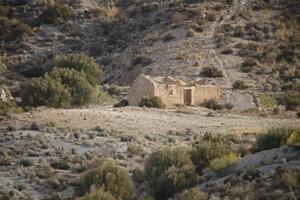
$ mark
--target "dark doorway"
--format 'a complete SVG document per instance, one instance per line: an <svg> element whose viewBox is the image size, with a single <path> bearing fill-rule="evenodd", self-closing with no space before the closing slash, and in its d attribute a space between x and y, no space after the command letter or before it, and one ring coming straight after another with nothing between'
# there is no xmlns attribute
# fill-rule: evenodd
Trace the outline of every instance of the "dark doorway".
<svg viewBox="0 0 300 200"><path fill-rule="evenodd" d="M186 105L190 106L192 103L192 89L184 89L184 105Z"/></svg>

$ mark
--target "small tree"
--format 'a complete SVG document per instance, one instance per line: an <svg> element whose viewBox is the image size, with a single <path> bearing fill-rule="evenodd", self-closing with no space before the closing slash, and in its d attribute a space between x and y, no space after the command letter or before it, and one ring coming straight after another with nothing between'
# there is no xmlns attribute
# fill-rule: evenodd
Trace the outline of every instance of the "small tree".
<svg viewBox="0 0 300 200"><path fill-rule="evenodd" d="M87 80L84 73L76 71L77 70L58 68L54 68L54 69L49 75L51 78L59 82L67 88L70 93L72 97L72 101L71 104L74 105L83 105L90 102L93 97L95 93L95 89L94 88Z"/></svg>

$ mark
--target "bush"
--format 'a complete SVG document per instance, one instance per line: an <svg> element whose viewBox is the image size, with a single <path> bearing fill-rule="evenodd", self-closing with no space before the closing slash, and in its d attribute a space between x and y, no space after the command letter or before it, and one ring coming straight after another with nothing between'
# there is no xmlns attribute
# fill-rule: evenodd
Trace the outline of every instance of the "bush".
<svg viewBox="0 0 300 200"><path fill-rule="evenodd" d="M87 80L84 73L76 71L77 70L58 68L54 68L54 69L49 75L51 78L61 83L66 88L67 88L70 93L72 97L71 105L83 105L90 102L94 96L95 94L95 89Z"/></svg>
<svg viewBox="0 0 300 200"><path fill-rule="evenodd" d="M138 54L140 55L136 55L131 62L132 65L134 66L139 65L146 66L152 63L152 59L148 56L143 54Z"/></svg>
<svg viewBox="0 0 300 200"><path fill-rule="evenodd" d="M237 80L239 81L235 81L232 86L234 88L232 89L236 89L243 90L248 88L248 87L243 80Z"/></svg>
<svg viewBox="0 0 300 200"><path fill-rule="evenodd" d="M300 92L294 91L290 91L286 92L280 99L279 97L279 103L284 105L285 106L287 110L297 110L295 109L300 108Z"/></svg>
<svg viewBox="0 0 300 200"><path fill-rule="evenodd" d="M194 164L197 168L197 172L199 172L199 173L205 168L209 166L211 160L221 157L224 155L228 154L229 151L224 138L219 135L214 136L210 134L206 134L201 143L194 146L193 150L191 152L191 157Z"/></svg>
<svg viewBox="0 0 300 200"><path fill-rule="evenodd" d="M67 4L62 5L59 3L47 7L47 9L42 12L39 18L40 19L42 23L51 24L53 23L58 24L75 17L75 12L70 6L66 5Z"/></svg>
<svg viewBox="0 0 300 200"><path fill-rule="evenodd" d="M94 187L93 186L88 194L87 193L84 197L77 199L80 200L118 200L110 193L112 192L106 191L102 188L98 188L98 189Z"/></svg>
<svg viewBox="0 0 300 200"><path fill-rule="evenodd" d="M158 108L162 109L166 108L166 106L162 101L160 97L152 96L154 97L150 96L148 96L143 98L142 98L140 103L139 104L140 107L146 106L147 107L154 108Z"/></svg>
<svg viewBox="0 0 300 200"><path fill-rule="evenodd" d="M207 195L206 194L201 192L197 189L195 188L190 189L186 190L179 194L175 195L175 199L173 200L205 200L207 199Z"/></svg>
<svg viewBox="0 0 300 200"><path fill-rule="evenodd" d="M0 101L0 116L5 116L9 114L10 113L21 113L23 111L22 108L18 107L14 102L6 101L8 102L4 101Z"/></svg>
<svg viewBox="0 0 300 200"><path fill-rule="evenodd" d="M224 175L228 170L229 169L233 166L240 157L235 154L231 153L226 155L225 155L219 158L217 158L211 161L209 167L210 165L210 169L211 169L219 175Z"/></svg>
<svg viewBox="0 0 300 200"><path fill-rule="evenodd" d="M300 112L299 110L296 114L299 119L300 117Z"/></svg>
<svg viewBox="0 0 300 200"><path fill-rule="evenodd" d="M113 105L113 107L125 107L129 105L129 104L128 100L124 99L119 102Z"/></svg>
<svg viewBox="0 0 300 200"><path fill-rule="evenodd" d="M147 160L145 166L145 175L148 185L155 197L160 198L166 198L171 196L178 192L179 192L186 188L193 186L197 180L197 176L194 171L195 169L191 160L188 154L185 149L179 148L174 149L167 148L153 152Z"/></svg>
<svg viewBox="0 0 300 200"><path fill-rule="evenodd" d="M86 74L86 77L90 84L94 86L101 82L103 77L103 73L100 67L95 61L93 58L89 57L84 54L80 53L78 53L74 54L60 55L54 57L51 61L47 63L45 67L47 72L51 71L54 67L62 68L66 68L73 69Z"/></svg>
<svg viewBox="0 0 300 200"><path fill-rule="evenodd" d="M105 91L107 91L109 95L117 95L115 96L120 95L121 95L121 90L116 86L112 86L110 87Z"/></svg>
<svg viewBox="0 0 300 200"><path fill-rule="evenodd" d="M267 150L275 148L278 148L283 145L296 143L299 138L299 134L300 134L299 130L284 128L279 128L275 129L272 129L268 130L266 134L259 135L257 138L256 142L253 147L253 151L256 152Z"/></svg>
<svg viewBox="0 0 300 200"><path fill-rule="evenodd" d="M223 108L223 106L218 103L217 100L213 99L209 99L204 101L199 105L207 108L209 109L218 110L224 109Z"/></svg>
<svg viewBox="0 0 300 200"><path fill-rule="evenodd" d="M200 74L203 76L211 78L214 78L223 77L222 71L221 71L214 67L207 67L203 68L203 69Z"/></svg>
<svg viewBox="0 0 300 200"><path fill-rule="evenodd" d="M241 70L246 73L252 72L257 64L256 60L249 58L248 58L242 63L241 68Z"/></svg>
<svg viewBox="0 0 300 200"><path fill-rule="evenodd" d="M16 40L28 35L32 33L33 31L33 29L29 26L17 20L12 20L5 18L1 18L0 16L0 40L2 40L7 42Z"/></svg>
<svg viewBox="0 0 300 200"><path fill-rule="evenodd" d="M133 188L133 185L131 180L130 179L128 172L121 168L117 166L113 165L113 163L108 161L104 161L101 165L95 168L90 170L83 176L82 183L82 188L84 192L87 192L93 184L97 189L102 187L105 191L109 192L114 195L117 199L128 199L128 198L132 192Z"/></svg>
<svg viewBox="0 0 300 200"><path fill-rule="evenodd" d="M67 88L64 87L60 82L53 79L48 76L46 76L42 78L33 79L26 82L21 85L21 94L22 102L24 105L31 106L35 106L33 107L45 105L46 106L58 108L61 107L67 107L71 104L72 98L70 93Z"/></svg>

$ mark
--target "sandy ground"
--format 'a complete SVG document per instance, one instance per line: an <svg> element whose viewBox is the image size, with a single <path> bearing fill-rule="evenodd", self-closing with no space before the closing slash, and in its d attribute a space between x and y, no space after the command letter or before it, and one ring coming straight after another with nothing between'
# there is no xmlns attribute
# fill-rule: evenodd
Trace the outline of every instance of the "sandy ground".
<svg viewBox="0 0 300 200"><path fill-rule="evenodd" d="M200 132L205 132L209 131L227 133L257 132L274 127L281 127L285 126L300 127L300 120L295 118L291 119L279 119L268 117L249 116L219 112L215 112L211 118L206 115L212 110L194 107L169 109L164 110L133 107L118 108L106 107L93 107L95 108L75 109L43 109L14 116L13 118L3 123L19 124L36 122L42 124L53 123L60 127L66 127L88 129L92 129L98 126L105 129L128 133L163 134L170 130L179 131L184 131L187 129L191 129Z"/></svg>

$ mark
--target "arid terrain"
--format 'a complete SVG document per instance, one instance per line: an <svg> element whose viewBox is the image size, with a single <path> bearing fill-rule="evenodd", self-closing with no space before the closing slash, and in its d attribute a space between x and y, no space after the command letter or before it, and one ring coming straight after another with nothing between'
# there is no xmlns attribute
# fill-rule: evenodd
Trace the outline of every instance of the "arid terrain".
<svg viewBox="0 0 300 200"><path fill-rule="evenodd" d="M61 200L232 200L262 200L269 199L296 200L300 198L300 10L299 0L103 0L0 0L0 200ZM176 80L195 81L215 86L220 89L216 99L207 99L196 105L190 106L177 104L167 107L159 96L142 97L138 107L129 106L128 89L141 73L158 79L169 76Z"/></svg>

